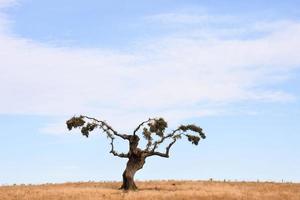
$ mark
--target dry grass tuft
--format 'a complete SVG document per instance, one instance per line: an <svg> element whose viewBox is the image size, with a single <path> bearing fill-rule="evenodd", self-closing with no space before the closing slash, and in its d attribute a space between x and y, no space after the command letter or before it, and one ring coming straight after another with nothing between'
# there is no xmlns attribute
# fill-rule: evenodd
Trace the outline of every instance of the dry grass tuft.
<svg viewBox="0 0 300 200"><path fill-rule="evenodd" d="M108 200L117 200L121 199L126 200L135 200L139 199L150 200L163 200L167 199L178 200L194 200L198 199L205 200L261 200L300 200L300 184L284 183L267 183L245 182L228 182L194 181L147 181L143 182L137 182L137 184L140 189L138 191L130 192L124 192L117 189L122 184L119 182L99 182L76 183L54 184L49 184L33 186L4 186L0 187L0 199L3 200L83 200L99 200L103 199Z"/></svg>

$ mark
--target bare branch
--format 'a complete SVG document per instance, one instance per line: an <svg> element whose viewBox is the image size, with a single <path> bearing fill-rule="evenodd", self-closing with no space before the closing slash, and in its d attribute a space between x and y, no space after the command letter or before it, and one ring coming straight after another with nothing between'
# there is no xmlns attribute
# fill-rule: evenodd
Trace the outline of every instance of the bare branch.
<svg viewBox="0 0 300 200"><path fill-rule="evenodd" d="M127 154L123 153L118 153L114 150L114 146L113 141L114 143L114 139L112 136L111 140L111 144L110 142L111 146L111 149L110 153L111 153L115 156L117 156L123 158L128 158L129 156L127 152Z"/></svg>
<svg viewBox="0 0 300 200"><path fill-rule="evenodd" d="M149 152L147 156L150 156L155 155L168 158L169 156L169 151L170 149L177 140L180 139L182 135L186 136L191 143L192 141L192 144L198 145L200 138L205 139L205 134L203 133L201 128L195 125L185 125L187 126L182 125L180 126L169 134L163 137L159 140L155 142L154 142L152 150ZM168 139L171 138L174 140L166 147L166 152L164 153L159 152L155 151L157 149L158 145L162 143L167 139ZM200 137L192 135L186 134L184 133L188 130L199 133Z"/></svg>
<svg viewBox="0 0 300 200"><path fill-rule="evenodd" d="M80 115L82 116L76 117L75 116L66 122L69 130L73 128L81 128L81 129L82 134L88 137L90 132L92 132L96 127L104 131L109 139L111 139L111 149L110 153L111 153L115 156L121 157L124 158L128 158L128 154L122 153L117 153L114 149L114 143L115 136L119 136L123 139L125 139L129 140L130 136L131 135L120 134L116 131L109 125L105 122L92 117L84 116ZM84 119L92 120L92 122L86 122Z"/></svg>
<svg viewBox="0 0 300 200"><path fill-rule="evenodd" d="M159 144L163 143L165 139L173 137L175 134L176 133L182 129L178 128L176 129L169 134L163 137L159 140L155 142L154 143L153 147L151 151L154 152L156 148L157 148Z"/></svg>
<svg viewBox="0 0 300 200"><path fill-rule="evenodd" d="M104 121L98 120L98 119L86 116L82 116L84 115L81 116L90 120L92 120L98 123L99 123L100 128L109 135L111 135L112 134L122 138L122 139L129 140L129 136L131 135L121 134L120 134L116 131L109 125Z"/></svg>
<svg viewBox="0 0 300 200"><path fill-rule="evenodd" d="M173 139L173 140L166 148L166 152L164 153L153 151L149 152L147 156L147 157L155 155L162 157L169 158L169 154L170 148L174 145L177 140L178 139Z"/></svg>
<svg viewBox="0 0 300 200"><path fill-rule="evenodd" d="M146 123L151 122L149 121L154 120L150 118L146 121L144 121L138 125L138 127L134 130L133 135L136 135L136 132Z"/></svg>
<svg viewBox="0 0 300 200"><path fill-rule="evenodd" d="M169 153L170 149L175 143L178 139L181 139L181 135L184 133L175 134L180 131L182 130L179 128L177 128L169 134L163 137L159 140L155 142L153 147L151 151L148 153L147 157L155 155L167 158L169 157ZM165 153L163 153L155 151L159 144L163 143L167 138L172 138L173 140L166 148L166 149Z"/></svg>
<svg viewBox="0 0 300 200"><path fill-rule="evenodd" d="M70 130L73 128L80 128L82 134L88 137L90 132L92 132L96 127L104 131L109 139L111 139L111 153L115 156L125 158L129 158L129 153L117 153L114 149L114 143L115 135L130 142L130 148L137 148L139 138L136 134L147 122L148 128L144 127L143 134L144 138L148 141L146 148L143 152L145 153L146 157L150 156L155 155L168 158L170 149L174 145L177 140L181 139L183 134L186 138L187 136L188 141L195 145L198 145L199 141L206 138L205 134L202 129L202 128L196 125L192 124L185 125L181 125L170 133L164 136L164 131L167 126L167 122L163 118L155 119L150 118L147 120L140 123L134 131L132 135L120 134L116 131L108 124L104 121L99 120L95 118L90 117L82 115L78 117L73 117L66 122L68 129ZM165 153L163 153L156 151L159 145L170 139L170 143L166 147ZM160 137L157 141L153 142L151 134L155 134ZM132 139L136 137L137 138L137 142L135 142L133 146ZM197 133L198 135L188 134L189 130L191 132ZM154 120L152 124L151 120ZM87 121L84 120L87 119Z"/></svg>
<svg viewBox="0 0 300 200"><path fill-rule="evenodd" d="M201 138L203 139L207 138L206 137L201 128L197 126L192 124L187 124L189 125L182 125L169 134L163 137L159 140L155 142L154 141L153 147L151 151L154 152L156 148L157 148L159 144L163 143L165 139L170 138L176 139L181 138L181 135L184 135L189 139L187 140L193 143L191 144L198 145L199 142ZM200 135L198 136L187 134L184 133L188 131L196 132ZM179 134L175 134L178 132L180 132Z"/></svg>

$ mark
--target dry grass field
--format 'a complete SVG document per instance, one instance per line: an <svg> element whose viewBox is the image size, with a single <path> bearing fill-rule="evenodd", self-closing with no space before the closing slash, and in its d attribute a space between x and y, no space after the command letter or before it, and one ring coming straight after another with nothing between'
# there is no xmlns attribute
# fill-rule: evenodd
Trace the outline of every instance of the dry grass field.
<svg viewBox="0 0 300 200"><path fill-rule="evenodd" d="M99 200L103 199L108 200L116 200L123 199L134 200L138 199L151 200L163 200L167 199L176 200L199 200L282 200L300 200L300 184L280 183L266 183L244 182L233 182L187 181L148 181L144 182L137 182L139 189L138 191L128 192L117 190L121 183L117 182L98 183L98 182L77 183L51 184L28 186L24 185L18 186L4 186L0 187L0 200Z"/></svg>

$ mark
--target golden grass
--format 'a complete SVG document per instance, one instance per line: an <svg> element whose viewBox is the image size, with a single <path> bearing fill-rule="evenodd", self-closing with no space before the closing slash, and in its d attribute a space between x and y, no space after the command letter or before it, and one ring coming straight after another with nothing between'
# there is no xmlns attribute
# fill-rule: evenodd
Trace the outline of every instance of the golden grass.
<svg viewBox="0 0 300 200"><path fill-rule="evenodd" d="M143 182L137 182L139 189L138 191L128 192L124 192L117 189L122 184L119 182L103 182L99 183L95 182L79 183L50 184L31 186L4 186L0 187L0 200L97 200L103 199L108 200L120 200L118 199L131 200L143 199L146 200L163 200L167 199L178 200L234 200L300 200L300 184L284 183L267 183L245 182L231 182L197 181L147 181Z"/></svg>

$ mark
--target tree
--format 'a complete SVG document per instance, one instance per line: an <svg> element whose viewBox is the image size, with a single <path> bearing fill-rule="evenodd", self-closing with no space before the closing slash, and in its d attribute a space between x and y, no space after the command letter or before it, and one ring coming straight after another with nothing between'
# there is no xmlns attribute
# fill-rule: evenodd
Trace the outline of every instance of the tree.
<svg viewBox="0 0 300 200"><path fill-rule="evenodd" d="M66 122L68 129L72 131L72 128L79 128L84 136L88 137L91 132L100 129L105 133L110 140L111 149L110 152L115 156L122 158L127 158L128 160L126 167L123 173L123 183L120 189L129 190L136 190L137 187L134 181L134 176L137 171L143 168L146 158L152 156L158 156L166 158L169 158L169 151L176 141L180 140L183 136L187 138L189 142L197 146L200 140L206 138L202 128L192 124L186 125L181 125L176 129L165 135L165 131L168 125L166 121L162 118L151 118L139 124L132 134L121 134L114 130L110 125L103 121L90 117L82 115L78 117L74 116ZM118 153L114 147L114 141L116 137L118 137L129 142L129 151L126 153ZM140 137L138 135L140 131L147 143L145 149L140 149L139 146ZM167 143L165 152L159 152L157 149L159 145L164 143Z"/></svg>

